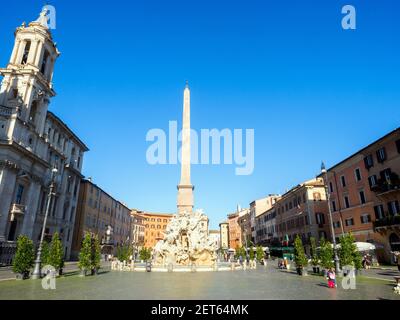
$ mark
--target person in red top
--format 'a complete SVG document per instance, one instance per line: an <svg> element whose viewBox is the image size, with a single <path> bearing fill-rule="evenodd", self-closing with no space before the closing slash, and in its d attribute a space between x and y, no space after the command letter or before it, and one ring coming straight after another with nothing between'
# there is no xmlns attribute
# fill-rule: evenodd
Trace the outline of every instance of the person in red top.
<svg viewBox="0 0 400 320"><path fill-rule="evenodd" d="M331 267L328 271L327 275L328 283L329 288L335 288L337 287L336 282L336 276L334 271Z"/></svg>

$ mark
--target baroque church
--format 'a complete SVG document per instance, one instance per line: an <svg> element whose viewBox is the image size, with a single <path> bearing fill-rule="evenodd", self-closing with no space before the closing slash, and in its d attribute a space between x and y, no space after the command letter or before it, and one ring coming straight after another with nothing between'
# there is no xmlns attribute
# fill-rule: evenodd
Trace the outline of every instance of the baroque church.
<svg viewBox="0 0 400 320"><path fill-rule="evenodd" d="M15 32L15 41L9 62L6 67L0 69L0 73L3 77L0 89L0 246L13 246L18 235L25 234L37 244L40 238L48 196L51 172L55 168L57 169L56 184L56 191L50 204L50 209L44 236L49 237L55 232L59 232L65 249L65 258L69 260L80 184L82 176L81 172L84 153L89 149L61 119L48 109L51 98L56 95L52 82L55 63L60 54L53 39L48 24L47 10L43 10L37 20L27 24L23 23ZM2 254L2 259L11 259Z"/></svg>

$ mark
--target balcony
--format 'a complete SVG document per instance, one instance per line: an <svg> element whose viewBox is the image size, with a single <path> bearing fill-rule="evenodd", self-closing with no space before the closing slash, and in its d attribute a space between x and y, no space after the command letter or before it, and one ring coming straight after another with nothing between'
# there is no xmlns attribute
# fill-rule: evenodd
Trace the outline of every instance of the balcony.
<svg viewBox="0 0 400 320"><path fill-rule="evenodd" d="M10 212L11 213L11 217L10 221L14 221L16 217L24 215L26 208L26 206L25 205L17 204L13 203L15 204L12 204Z"/></svg>
<svg viewBox="0 0 400 320"><path fill-rule="evenodd" d="M13 113L13 109L12 108L0 105L0 116L6 117L10 117Z"/></svg>
<svg viewBox="0 0 400 320"><path fill-rule="evenodd" d="M376 231L381 232L379 231L384 231L390 229L400 229L400 214L397 214L393 216L391 215L387 216L374 222L374 227Z"/></svg>
<svg viewBox="0 0 400 320"><path fill-rule="evenodd" d="M400 191L400 181L399 176L395 173L393 171L387 179L378 179L377 183L373 186L371 186L371 191L377 193L377 196L383 196L391 194Z"/></svg>

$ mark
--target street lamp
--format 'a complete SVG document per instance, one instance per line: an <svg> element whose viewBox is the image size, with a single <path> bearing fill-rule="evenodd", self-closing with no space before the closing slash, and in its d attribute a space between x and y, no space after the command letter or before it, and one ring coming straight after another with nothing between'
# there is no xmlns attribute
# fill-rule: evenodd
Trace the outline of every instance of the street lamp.
<svg viewBox="0 0 400 320"><path fill-rule="evenodd" d="M337 274L339 274L340 270L339 260L338 256L337 251L336 241L332 215L330 200L330 193L328 189L328 173L325 167L325 165L323 161L321 164L321 174L325 176L323 180L324 180L324 187L326 192L330 222L332 238L333 248L334 252L335 272Z"/></svg>
<svg viewBox="0 0 400 320"><path fill-rule="evenodd" d="M46 225L47 219L50 209L51 204L52 196L56 194L54 193L55 185L55 181L56 175L58 171L57 168L53 168L51 172L51 181L48 195L45 213L39 246L37 253L37 257L36 257L34 270L32 275L32 279L37 279L41 278L41 257L42 247Z"/></svg>

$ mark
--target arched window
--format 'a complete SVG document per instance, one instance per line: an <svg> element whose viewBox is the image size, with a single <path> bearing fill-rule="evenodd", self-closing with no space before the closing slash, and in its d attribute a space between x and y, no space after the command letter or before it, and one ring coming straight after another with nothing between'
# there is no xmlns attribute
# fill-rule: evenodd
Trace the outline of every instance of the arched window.
<svg viewBox="0 0 400 320"><path fill-rule="evenodd" d="M25 45L24 52L22 57L21 64L26 64L28 59L30 49L31 45L31 41L29 40L27 40Z"/></svg>

